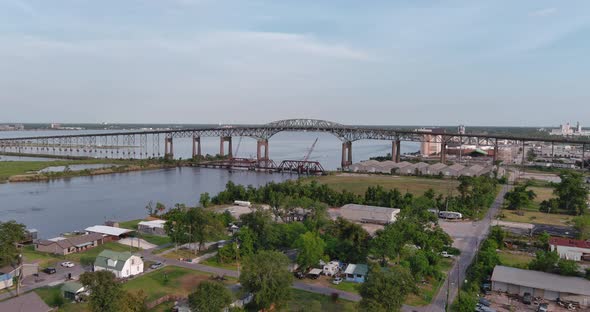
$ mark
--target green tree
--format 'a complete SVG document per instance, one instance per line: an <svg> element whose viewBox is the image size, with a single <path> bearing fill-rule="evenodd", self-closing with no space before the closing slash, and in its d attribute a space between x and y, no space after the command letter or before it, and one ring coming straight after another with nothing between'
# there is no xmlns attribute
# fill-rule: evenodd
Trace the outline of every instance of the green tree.
<svg viewBox="0 0 590 312"><path fill-rule="evenodd" d="M166 210L166 208L164 204L160 202L157 202L156 204L154 213L156 213L156 212L161 214L162 213Z"/></svg>
<svg viewBox="0 0 590 312"><path fill-rule="evenodd" d="M297 262L300 267L305 270L318 264L324 257L325 242L321 239L317 233L311 232L307 232L301 235L300 236L295 243L295 247L298 249Z"/></svg>
<svg viewBox="0 0 590 312"><path fill-rule="evenodd" d="M204 312L220 312L230 305L233 300L233 296L230 290L225 287L222 283L211 281L202 281L194 292L190 294L188 298L190 307L193 311Z"/></svg>
<svg viewBox="0 0 590 312"><path fill-rule="evenodd" d="M578 264L574 261L573 260L559 259L557 266L558 266L559 272L560 275L573 276L577 276L581 273L579 273L579 268Z"/></svg>
<svg viewBox="0 0 590 312"><path fill-rule="evenodd" d="M496 241L496 242L500 249L501 248L504 246L505 233L500 226L493 226L491 229L489 236L492 239Z"/></svg>
<svg viewBox="0 0 590 312"><path fill-rule="evenodd" d="M471 293L466 292L461 290L461 294L457 301L453 304L452 309L451 311L462 312L470 312L475 311L475 310L477 303L476 297Z"/></svg>
<svg viewBox="0 0 590 312"><path fill-rule="evenodd" d="M136 292L124 292L120 299L119 304L119 312L148 312L147 303L147 297L142 289Z"/></svg>
<svg viewBox="0 0 590 312"><path fill-rule="evenodd" d="M95 272L86 272L81 275L79 281L90 291L89 304L91 311L96 312L115 312L119 311L120 305L120 300L122 293L121 284L117 281L115 276L112 272L106 271L99 271Z"/></svg>
<svg viewBox="0 0 590 312"><path fill-rule="evenodd" d="M513 190L506 193L504 197L506 201L507 209L514 210L524 208L529 206L534 198L536 198L536 194L531 190L527 190L528 184L516 186Z"/></svg>
<svg viewBox="0 0 590 312"><path fill-rule="evenodd" d="M555 186L554 193L558 198L560 208L564 209L573 215L580 215L584 213L587 208L588 193L590 193L584 184L584 178L581 174L569 171L560 174L561 182Z"/></svg>
<svg viewBox="0 0 590 312"><path fill-rule="evenodd" d="M206 208L210 205L211 201L210 194L207 192L200 194L199 202L201 206L201 207Z"/></svg>
<svg viewBox="0 0 590 312"><path fill-rule="evenodd" d="M15 221L9 221L5 222L0 222L0 266L11 265L16 264L18 260L19 253L19 249L17 247L17 243L22 242L25 237L25 226Z"/></svg>
<svg viewBox="0 0 590 312"><path fill-rule="evenodd" d="M559 256L557 252L547 251L536 251L536 257L529 264L529 269L547 272L553 272L556 268L559 260Z"/></svg>
<svg viewBox="0 0 590 312"><path fill-rule="evenodd" d="M402 266L396 266L389 269L383 269L378 266L372 266L369 273L368 279L360 287L359 292L362 297L359 307L361 311L400 311L408 294L418 291L410 271Z"/></svg>
<svg viewBox="0 0 590 312"><path fill-rule="evenodd" d="M578 239L585 240L586 240L590 239L590 215L581 215L583 216L578 216L573 218L574 228L577 230L578 234Z"/></svg>
<svg viewBox="0 0 590 312"><path fill-rule="evenodd" d="M254 302L258 309L268 309L274 304L280 308L290 297L291 292L290 288L292 283L292 274L288 271L289 260L283 253L274 251L261 251L247 258L246 258L243 264L243 270L240 276L239 280L246 291L254 294Z"/></svg>

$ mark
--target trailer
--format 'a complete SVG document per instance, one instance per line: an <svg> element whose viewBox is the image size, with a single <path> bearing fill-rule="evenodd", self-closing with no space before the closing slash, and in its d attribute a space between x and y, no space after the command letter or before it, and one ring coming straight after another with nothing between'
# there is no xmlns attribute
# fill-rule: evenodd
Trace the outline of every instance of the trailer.
<svg viewBox="0 0 590 312"><path fill-rule="evenodd" d="M439 218L448 219L461 219L463 218L462 214L458 212L448 211L440 211L438 214Z"/></svg>

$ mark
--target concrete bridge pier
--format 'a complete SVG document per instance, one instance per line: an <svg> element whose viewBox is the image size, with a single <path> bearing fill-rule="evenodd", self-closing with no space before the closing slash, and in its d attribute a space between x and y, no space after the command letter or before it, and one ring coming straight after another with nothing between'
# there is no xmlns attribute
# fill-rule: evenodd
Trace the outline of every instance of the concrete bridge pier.
<svg viewBox="0 0 590 312"><path fill-rule="evenodd" d="M172 159L174 158L173 147L173 138L171 137L166 137L165 140L165 151L164 155L165 159Z"/></svg>
<svg viewBox="0 0 590 312"><path fill-rule="evenodd" d="M261 140L257 140L257 160L259 161L268 160L269 158L269 152L268 148L269 146L268 139L259 139Z"/></svg>
<svg viewBox="0 0 590 312"><path fill-rule="evenodd" d="M497 162L498 158L499 148L498 143L498 139L496 139L494 144L493 157L493 164L495 164Z"/></svg>
<svg viewBox="0 0 590 312"><path fill-rule="evenodd" d="M399 163L401 160L401 141L399 140L394 140L396 141L392 141L392 151L391 153L392 161Z"/></svg>
<svg viewBox="0 0 590 312"><path fill-rule="evenodd" d="M440 161L440 162L444 164L446 161L446 150L447 144L444 139L443 139L441 143Z"/></svg>
<svg viewBox="0 0 590 312"><path fill-rule="evenodd" d="M232 158L233 149L232 148L232 137L230 136L224 136L220 137L220 156L226 156L225 151L225 142L228 142L228 151L227 156L229 156L229 158Z"/></svg>
<svg viewBox="0 0 590 312"><path fill-rule="evenodd" d="M192 156L193 158L202 156L201 147L201 140L200 136L193 135L192 140Z"/></svg>
<svg viewBox="0 0 590 312"><path fill-rule="evenodd" d="M341 168L343 169L351 165L352 165L352 143L351 141L347 141L342 144L342 157Z"/></svg>

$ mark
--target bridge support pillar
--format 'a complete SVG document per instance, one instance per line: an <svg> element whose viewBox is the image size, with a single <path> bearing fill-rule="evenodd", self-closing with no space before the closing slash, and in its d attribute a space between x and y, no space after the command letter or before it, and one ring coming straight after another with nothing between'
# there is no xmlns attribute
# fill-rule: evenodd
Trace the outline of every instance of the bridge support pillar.
<svg viewBox="0 0 590 312"><path fill-rule="evenodd" d="M440 161L440 162L444 164L446 161L446 151L447 143L444 141L444 137L441 143Z"/></svg>
<svg viewBox="0 0 590 312"><path fill-rule="evenodd" d="M196 157L201 158L202 155L201 150L201 140L200 136L197 136L193 134L192 139L192 157L194 158Z"/></svg>
<svg viewBox="0 0 590 312"><path fill-rule="evenodd" d="M257 141L257 160L259 161L268 160L269 158L269 152L268 148L269 146L268 139L261 139ZM261 150L264 148L264 151Z"/></svg>
<svg viewBox="0 0 590 312"><path fill-rule="evenodd" d="M232 158L233 149L232 148L232 137L230 136L225 136L220 137L220 156L226 156L225 151L225 142L228 142L228 151L227 156L229 156L229 158Z"/></svg>
<svg viewBox="0 0 590 312"><path fill-rule="evenodd" d="M342 157L341 168L343 169L351 165L352 165L352 143L351 141L347 141L342 144Z"/></svg>
<svg viewBox="0 0 590 312"><path fill-rule="evenodd" d="M585 154L586 144L583 144L582 147L582 156L581 169L584 170L585 168Z"/></svg>
<svg viewBox="0 0 590 312"><path fill-rule="evenodd" d="M399 163L401 160L401 141L399 140L394 140L396 141L392 141L392 151L391 153L392 161Z"/></svg>
<svg viewBox="0 0 590 312"><path fill-rule="evenodd" d="M164 155L165 159L172 159L174 158L173 147L173 138L171 137L166 137L165 140L165 151Z"/></svg>

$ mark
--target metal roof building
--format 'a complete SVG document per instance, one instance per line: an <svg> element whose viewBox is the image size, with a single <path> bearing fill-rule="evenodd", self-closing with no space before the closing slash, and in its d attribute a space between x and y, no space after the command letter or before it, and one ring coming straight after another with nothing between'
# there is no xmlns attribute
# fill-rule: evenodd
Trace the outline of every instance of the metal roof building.
<svg viewBox="0 0 590 312"><path fill-rule="evenodd" d="M397 214L400 212L400 209L383 207L372 206L353 204L348 204L341 207L339 212L341 217L347 220L355 222L369 223L380 224L386 224L395 222Z"/></svg>
<svg viewBox="0 0 590 312"><path fill-rule="evenodd" d="M590 302L590 281L577 277L570 277L547 273L538 271L526 270L503 266L496 266L491 277L492 283L492 290L523 296L527 292L536 297L541 297L548 300L555 300L558 298L576 298L580 305L587 306Z"/></svg>

